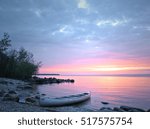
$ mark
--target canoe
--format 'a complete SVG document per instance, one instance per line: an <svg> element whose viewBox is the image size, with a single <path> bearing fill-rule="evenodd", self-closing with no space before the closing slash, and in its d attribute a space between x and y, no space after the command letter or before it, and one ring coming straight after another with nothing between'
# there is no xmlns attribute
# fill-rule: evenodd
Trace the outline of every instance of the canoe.
<svg viewBox="0 0 150 129"><path fill-rule="evenodd" d="M87 93L83 93L74 95L66 96L55 98L43 97L45 98L40 98L39 105L40 103L40 106L48 107L55 106L61 106L70 105L83 102L89 99L90 99L91 94L88 92Z"/></svg>

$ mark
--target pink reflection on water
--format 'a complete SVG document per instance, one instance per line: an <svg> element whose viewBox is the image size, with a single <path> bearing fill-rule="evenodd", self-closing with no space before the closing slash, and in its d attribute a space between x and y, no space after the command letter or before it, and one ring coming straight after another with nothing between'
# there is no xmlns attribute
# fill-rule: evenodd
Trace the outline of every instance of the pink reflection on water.
<svg viewBox="0 0 150 129"><path fill-rule="evenodd" d="M118 106L122 105L126 105L131 106L144 108L148 109L150 106L149 100L150 96L150 78L148 77L129 77L99 76L56 76L56 78L61 78L68 79L66 78L75 79L75 83L74 84L68 83L56 84L41 86L37 87L39 91L47 94L48 96L53 97L60 97L66 95L75 94L83 92L90 91L92 95L91 97L91 101L85 105L83 106L87 106L92 107L97 109L104 105L101 104L101 101L106 101L110 103L110 106L114 106L118 105Z"/></svg>

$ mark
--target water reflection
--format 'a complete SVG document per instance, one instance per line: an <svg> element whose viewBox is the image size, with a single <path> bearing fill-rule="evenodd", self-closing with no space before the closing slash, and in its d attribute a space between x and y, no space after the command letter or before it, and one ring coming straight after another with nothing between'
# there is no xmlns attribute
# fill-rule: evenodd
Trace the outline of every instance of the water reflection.
<svg viewBox="0 0 150 129"><path fill-rule="evenodd" d="M41 93L45 93L47 96L52 97L57 97L64 96L72 94L74 94L82 92L91 91L92 96L90 102L85 103L84 105L82 104L81 106L88 106L93 108L98 109L102 106L101 101L105 101L110 103L109 106L116 106L125 105L137 107L146 109L150 108L150 78L148 77L124 77L104 76L106 77L98 76L56 76L56 78L61 78L65 79L69 78L71 79L75 79L75 83L72 84L72 83L50 84L40 86L39 85L37 90Z"/></svg>

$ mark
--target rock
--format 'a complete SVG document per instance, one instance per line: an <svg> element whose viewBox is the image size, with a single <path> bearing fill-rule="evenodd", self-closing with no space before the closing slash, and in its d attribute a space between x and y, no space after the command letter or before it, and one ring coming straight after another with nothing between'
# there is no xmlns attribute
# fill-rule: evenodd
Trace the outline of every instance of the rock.
<svg viewBox="0 0 150 129"><path fill-rule="evenodd" d="M9 82L9 84L15 84L13 82Z"/></svg>
<svg viewBox="0 0 150 129"><path fill-rule="evenodd" d="M53 79L49 82L52 83L57 83L57 79L55 78L51 78Z"/></svg>
<svg viewBox="0 0 150 129"><path fill-rule="evenodd" d="M40 95L45 96L47 94L42 94Z"/></svg>
<svg viewBox="0 0 150 129"><path fill-rule="evenodd" d="M35 80L39 78L35 76L33 76L33 77L31 78Z"/></svg>
<svg viewBox="0 0 150 129"><path fill-rule="evenodd" d="M37 84L46 84L50 83L48 84L55 83L65 83L63 82L70 83L74 83L74 80L72 79L64 79L50 78L43 78L33 77L31 80L32 83Z"/></svg>
<svg viewBox="0 0 150 129"><path fill-rule="evenodd" d="M125 111L117 107L114 107L113 111L122 112L123 112Z"/></svg>
<svg viewBox="0 0 150 129"><path fill-rule="evenodd" d="M9 83L6 81L0 81L1 84L7 85Z"/></svg>
<svg viewBox="0 0 150 129"><path fill-rule="evenodd" d="M0 97L2 97L6 92L4 90L0 90Z"/></svg>
<svg viewBox="0 0 150 129"><path fill-rule="evenodd" d="M69 82L74 83L75 81L73 79L69 79Z"/></svg>
<svg viewBox="0 0 150 129"><path fill-rule="evenodd" d="M68 79L64 81L67 82L74 83L74 80L72 79Z"/></svg>
<svg viewBox="0 0 150 129"><path fill-rule="evenodd" d="M36 99L40 99L40 95L36 95L35 97Z"/></svg>
<svg viewBox="0 0 150 129"><path fill-rule="evenodd" d="M135 109L132 109L128 110L128 112L137 112L139 111Z"/></svg>
<svg viewBox="0 0 150 129"><path fill-rule="evenodd" d="M57 79L56 82L58 83L62 83L62 80L61 79Z"/></svg>
<svg viewBox="0 0 150 129"><path fill-rule="evenodd" d="M113 112L113 110L111 108L107 107L103 107L98 111L103 112Z"/></svg>
<svg viewBox="0 0 150 129"><path fill-rule="evenodd" d="M18 102L19 100L19 96L16 94L11 94L7 93L3 96L2 100L5 101L13 101Z"/></svg>
<svg viewBox="0 0 150 129"><path fill-rule="evenodd" d="M46 111L51 112L58 112L56 110L48 109L49 108L45 109Z"/></svg>
<svg viewBox="0 0 150 129"><path fill-rule="evenodd" d="M7 93L10 94L17 94L16 91L11 90Z"/></svg>
<svg viewBox="0 0 150 129"><path fill-rule="evenodd" d="M17 86L17 89L22 90L25 88L22 86Z"/></svg>
<svg viewBox="0 0 150 129"><path fill-rule="evenodd" d="M110 103L107 102L101 102L101 103L106 105Z"/></svg>
<svg viewBox="0 0 150 129"><path fill-rule="evenodd" d="M124 106L120 106L120 110L121 109L125 111L129 111L131 108L132 107Z"/></svg>
<svg viewBox="0 0 150 129"><path fill-rule="evenodd" d="M130 107L126 106L122 106L119 108L125 111L132 112L145 112L145 110L138 108Z"/></svg>
<svg viewBox="0 0 150 129"><path fill-rule="evenodd" d="M19 103L21 103L25 104L26 102L24 97L20 96L19 99Z"/></svg>
<svg viewBox="0 0 150 129"><path fill-rule="evenodd" d="M32 86L28 85L23 87L25 88L23 89L32 89Z"/></svg>
<svg viewBox="0 0 150 129"><path fill-rule="evenodd" d="M69 81L72 83L76 82L72 79Z"/></svg>
<svg viewBox="0 0 150 129"><path fill-rule="evenodd" d="M148 109L147 112L150 112L150 109Z"/></svg>
<svg viewBox="0 0 150 129"><path fill-rule="evenodd" d="M35 103L36 101L37 100L33 97L27 97L25 100L26 103Z"/></svg>
<svg viewBox="0 0 150 129"><path fill-rule="evenodd" d="M138 108L133 108L128 111L130 112L145 112L145 110Z"/></svg>
<svg viewBox="0 0 150 129"><path fill-rule="evenodd" d="M4 90L0 90L0 97L2 97L6 92Z"/></svg>

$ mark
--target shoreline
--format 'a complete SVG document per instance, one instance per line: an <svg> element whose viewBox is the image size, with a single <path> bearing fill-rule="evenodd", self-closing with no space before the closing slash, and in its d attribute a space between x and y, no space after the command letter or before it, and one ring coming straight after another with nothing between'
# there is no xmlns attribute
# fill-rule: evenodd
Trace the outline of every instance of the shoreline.
<svg viewBox="0 0 150 129"><path fill-rule="evenodd" d="M41 94L34 90L37 84L32 84L29 82L22 81L13 79L4 78L0 78L0 112L146 112L144 111L150 112L150 109L148 110L141 109L136 107L130 107L126 106L114 107L113 109L109 107L108 106L109 102L101 102L104 106L99 108L99 110L90 109L86 108L82 108L78 105L74 105L57 107L40 107L39 105L39 101L40 97L45 96L45 94ZM65 82L64 80L63 83ZM63 82L58 82L61 83ZM105 106L106 104L107 106Z"/></svg>

